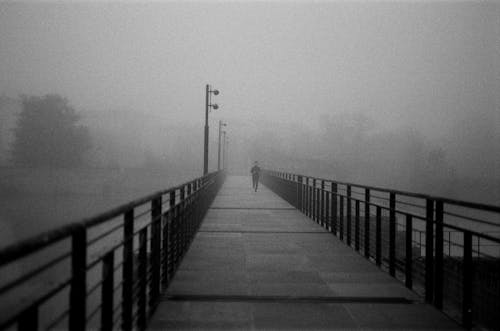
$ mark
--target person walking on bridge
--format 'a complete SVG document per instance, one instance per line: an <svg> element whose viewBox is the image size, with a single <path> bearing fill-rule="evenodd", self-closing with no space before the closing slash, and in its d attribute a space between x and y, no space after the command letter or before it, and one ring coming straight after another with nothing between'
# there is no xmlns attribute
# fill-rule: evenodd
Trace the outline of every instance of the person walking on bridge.
<svg viewBox="0 0 500 331"><path fill-rule="evenodd" d="M259 177L260 173L260 168L257 161L255 161L255 163L253 167L251 169L252 178L253 182L253 187L255 191L256 192L258 188Z"/></svg>

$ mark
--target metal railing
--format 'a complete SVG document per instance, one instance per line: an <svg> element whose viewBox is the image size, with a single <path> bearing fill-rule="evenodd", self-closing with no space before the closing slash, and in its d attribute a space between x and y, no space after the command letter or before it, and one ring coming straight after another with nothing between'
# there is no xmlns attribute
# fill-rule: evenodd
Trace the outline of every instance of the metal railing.
<svg viewBox="0 0 500 331"><path fill-rule="evenodd" d="M455 319L468 329L476 325L493 329L500 329L500 316L497 309L500 305L500 239L498 230L500 226L500 206L489 205L382 188L282 172L263 170L261 181L265 185L347 244L393 276L402 281L410 289L423 296L425 300Z"/></svg>
<svg viewBox="0 0 500 331"><path fill-rule="evenodd" d="M178 186L161 191L131 202L94 217L62 227L2 249L0 253L0 329L34 330L55 328L77 330L95 329L110 330L117 328L127 330L138 329L143 330L159 301L162 292L167 288L192 240L204 216L225 178L225 174L221 171L209 174Z"/></svg>

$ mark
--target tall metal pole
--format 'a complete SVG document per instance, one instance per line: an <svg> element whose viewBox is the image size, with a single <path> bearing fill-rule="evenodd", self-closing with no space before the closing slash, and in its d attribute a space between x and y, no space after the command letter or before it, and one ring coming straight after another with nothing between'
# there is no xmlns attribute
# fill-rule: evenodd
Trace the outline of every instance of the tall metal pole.
<svg viewBox="0 0 500 331"><path fill-rule="evenodd" d="M228 138L225 143L225 159L224 163L225 167L225 170L228 170L226 169L228 165L227 161L228 163L228 145L229 143Z"/></svg>
<svg viewBox="0 0 500 331"><path fill-rule="evenodd" d="M208 119L209 109L211 108L215 110L219 107L217 104L211 104L211 94L218 95L220 91L216 90L211 90L211 86L207 83L206 88L205 113L204 142L204 150L203 171L203 175L206 175L208 173L209 143L209 132Z"/></svg>
<svg viewBox="0 0 500 331"><path fill-rule="evenodd" d="M203 175L206 175L208 172L208 148L209 131L208 122L209 102L209 86L207 83L206 88L206 98L205 117L204 138L204 162Z"/></svg>
<svg viewBox="0 0 500 331"><path fill-rule="evenodd" d="M227 154L226 147L226 131L222 131L223 137L223 155L222 159L223 161L223 169L225 169L226 165L226 152Z"/></svg>
<svg viewBox="0 0 500 331"><path fill-rule="evenodd" d="M218 168L216 169L220 170L221 160L221 132L222 122L223 121L219 120L219 126L218 143Z"/></svg>

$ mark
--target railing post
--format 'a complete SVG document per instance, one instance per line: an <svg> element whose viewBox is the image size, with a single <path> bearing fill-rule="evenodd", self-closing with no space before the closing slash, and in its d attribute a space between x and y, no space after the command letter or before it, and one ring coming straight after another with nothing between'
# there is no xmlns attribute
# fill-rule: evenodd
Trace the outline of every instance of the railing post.
<svg viewBox="0 0 500 331"><path fill-rule="evenodd" d="M71 331L84 331L86 328L86 287L87 241L86 227L81 226L76 229L72 236L72 256L71 260L72 272L72 276L70 292L69 328Z"/></svg>
<svg viewBox="0 0 500 331"><path fill-rule="evenodd" d="M343 242L344 234L344 196L340 195L339 196L339 237Z"/></svg>
<svg viewBox="0 0 500 331"><path fill-rule="evenodd" d="M370 191L369 189L365 189L365 198L364 221L364 253L366 258L370 258Z"/></svg>
<svg viewBox="0 0 500 331"><path fill-rule="evenodd" d="M359 252L360 246L359 234L360 230L360 201L356 199L355 202L355 250Z"/></svg>
<svg viewBox="0 0 500 331"><path fill-rule="evenodd" d="M320 195L321 193L320 188L317 187L317 184L315 179L315 186L314 184L315 190L315 219L318 224L321 224L320 215Z"/></svg>
<svg viewBox="0 0 500 331"><path fill-rule="evenodd" d="M180 236L181 240L180 247L180 256L182 257L185 251L186 246L187 242L185 227L186 225L186 208L185 193L186 187L182 186L180 190L180 215L179 220L180 224L179 229L181 231ZM179 262L180 264L180 260L179 258Z"/></svg>
<svg viewBox="0 0 500 331"><path fill-rule="evenodd" d="M189 207L188 220L187 228L188 226L188 246L190 244L194 229L193 216L194 218L194 198L193 193L194 189L194 185L195 184L191 183L188 186L188 203Z"/></svg>
<svg viewBox="0 0 500 331"><path fill-rule="evenodd" d="M21 315L19 319L18 326L18 331L37 331L39 328L39 311L38 306L34 305L32 305L24 311Z"/></svg>
<svg viewBox="0 0 500 331"><path fill-rule="evenodd" d="M151 295L150 302L150 307L154 306L156 302L159 298L161 285L160 283L161 269L161 235L162 200L161 195L151 201L151 222L152 220L151 229L151 260L152 276L150 286L150 291Z"/></svg>
<svg viewBox="0 0 500 331"><path fill-rule="evenodd" d="M297 193L297 203L296 207L302 212L304 211L303 208L303 182L302 184L303 179L302 176L299 175L297 181L296 187Z"/></svg>
<svg viewBox="0 0 500 331"><path fill-rule="evenodd" d="M181 200L177 203L173 209L174 209L173 220L172 224L173 226L173 238L172 242L173 246L173 267L174 273L177 268L178 264L180 260L180 237L179 232L180 232L181 210ZM208 179L207 178L206 183L210 180ZM180 188L179 191L180 193Z"/></svg>
<svg viewBox="0 0 500 331"><path fill-rule="evenodd" d="M148 277L147 252L147 228L143 228L139 233L139 249L137 277L138 283L138 292L137 309L138 311L137 326L139 330L144 330L146 326L147 316L147 304L146 300L147 296L147 281Z"/></svg>
<svg viewBox="0 0 500 331"><path fill-rule="evenodd" d="M309 194L309 215L308 215L311 219L313 215L314 205L314 201L313 190L314 180L315 179L311 178L312 183L313 184L308 186Z"/></svg>
<svg viewBox="0 0 500 331"><path fill-rule="evenodd" d="M311 178L312 185L309 185L308 190L309 188L309 217L311 218L313 217L314 203L314 192L313 188L314 184L314 178Z"/></svg>
<svg viewBox="0 0 500 331"><path fill-rule="evenodd" d="M337 219L338 221L337 212L337 204L338 200L337 191L337 183L332 182L331 186L332 196L332 231L336 236L337 234Z"/></svg>
<svg viewBox="0 0 500 331"><path fill-rule="evenodd" d="M412 267L413 263L412 236L413 230L412 215L408 214L406 215L405 236L405 286L410 289L412 289Z"/></svg>
<svg viewBox="0 0 500 331"><path fill-rule="evenodd" d="M312 205L311 212L311 218L315 221L317 221L316 215L317 203L317 198L316 179L314 178L312 178L312 183L311 194L312 200L311 207Z"/></svg>
<svg viewBox="0 0 500 331"><path fill-rule="evenodd" d="M381 266L382 260L382 240L381 235L382 231L381 226L381 208L380 206L376 206L376 264L377 266Z"/></svg>
<svg viewBox="0 0 500 331"><path fill-rule="evenodd" d="M351 186L347 184L346 210L347 224L347 245L351 247L351 241L352 221L352 210L351 191Z"/></svg>
<svg viewBox="0 0 500 331"><path fill-rule="evenodd" d="M390 207L389 214L390 212L389 221L389 272L391 276L395 277L396 257L396 214L395 210L396 206L396 202L395 193L390 192Z"/></svg>
<svg viewBox="0 0 500 331"><path fill-rule="evenodd" d="M325 219L326 229L329 231L331 231L332 225L330 213L330 205L331 207L330 201L330 197L331 193L327 191L325 193L325 206L324 204L325 210L325 216L324 214Z"/></svg>
<svg viewBox="0 0 500 331"><path fill-rule="evenodd" d="M320 212L320 223L324 228L325 224L325 181L323 180L321 180L321 193Z"/></svg>
<svg viewBox="0 0 500 331"><path fill-rule="evenodd" d="M434 247L434 239L433 230L434 226L433 222L434 204L433 200L427 198L426 203L426 228L425 239L426 243L425 256L425 299L427 303L432 303L433 299L433 294L434 286L433 281L434 275L433 268L434 264L433 259Z"/></svg>
<svg viewBox="0 0 500 331"><path fill-rule="evenodd" d="M473 273L472 246L472 233L468 231L464 231L463 265L462 268L463 275L462 290L462 323L465 329L472 329L472 301Z"/></svg>
<svg viewBox="0 0 500 331"><path fill-rule="evenodd" d="M164 214L165 217L162 217L162 249L161 260L162 258L161 265L162 272L161 279L161 289L167 288L169 279L168 278L168 268L169 246L169 216L166 216L171 212L169 211Z"/></svg>
<svg viewBox="0 0 500 331"><path fill-rule="evenodd" d="M175 257L176 251L175 253L175 248L176 216L176 206L175 208L176 200L176 191L175 189L169 192L169 216L167 224L168 230L168 242L167 251L168 249L167 267L168 271L167 280L169 283L172 278L174 271ZM201 184L203 186L203 178Z"/></svg>
<svg viewBox="0 0 500 331"><path fill-rule="evenodd" d="M111 331L113 328L114 289L114 251L110 251L105 255L103 259L102 274L102 282L101 295L102 299L101 318L101 331Z"/></svg>
<svg viewBox="0 0 500 331"><path fill-rule="evenodd" d="M434 304L438 309L442 309L443 303L443 250L444 246L443 229L443 203L440 199L435 202L435 220L436 224L435 229L435 252L434 283Z"/></svg>
<svg viewBox="0 0 500 331"><path fill-rule="evenodd" d="M309 216L309 178L307 177L305 177L304 193L305 197L305 209L304 211L306 216Z"/></svg>
<svg viewBox="0 0 500 331"><path fill-rule="evenodd" d="M124 242L123 251L123 265L122 269L123 273L122 298L122 329L128 331L133 330L133 294L134 274L133 265L134 255L133 248L134 242L133 238L134 228L134 210L130 208L124 215L124 231L123 238Z"/></svg>
<svg viewBox="0 0 500 331"><path fill-rule="evenodd" d="M315 181L315 190L316 192L315 197L316 201L315 206L315 219L318 224L321 225L321 179L320 181L319 179Z"/></svg>

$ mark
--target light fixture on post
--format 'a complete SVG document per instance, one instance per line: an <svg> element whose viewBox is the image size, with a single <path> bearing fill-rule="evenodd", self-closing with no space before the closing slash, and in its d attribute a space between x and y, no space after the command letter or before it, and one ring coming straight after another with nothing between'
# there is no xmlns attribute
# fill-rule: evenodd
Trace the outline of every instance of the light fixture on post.
<svg viewBox="0 0 500 331"><path fill-rule="evenodd" d="M212 90L210 85L208 83L206 86L206 97L205 110L204 145L204 158L203 175L206 175L208 172L208 148L209 150L208 143L209 135L208 116L210 108L216 110L220 107L216 104L212 104L211 101L211 96L212 94L216 95L220 94L218 90Z"/></svg>
<svg viewBox="0 0 500 331"><path fill-rule="evenodd" d="M222 151L223 149L222 162L222 169L224 169L225 171L227 164L226 165L227 160L227 146L226 135L226 131L222 131L223 136Z"/></svg>
<svg viewBox="0 0 500 331"><path fill-rule="evenodd" d="M218 165L217 169L220 170L221 168L221 137L222 127L225 126L223 127L227 126L227 123L225 123L220 120L219 121L219 127L218 144Z"/></svg>

